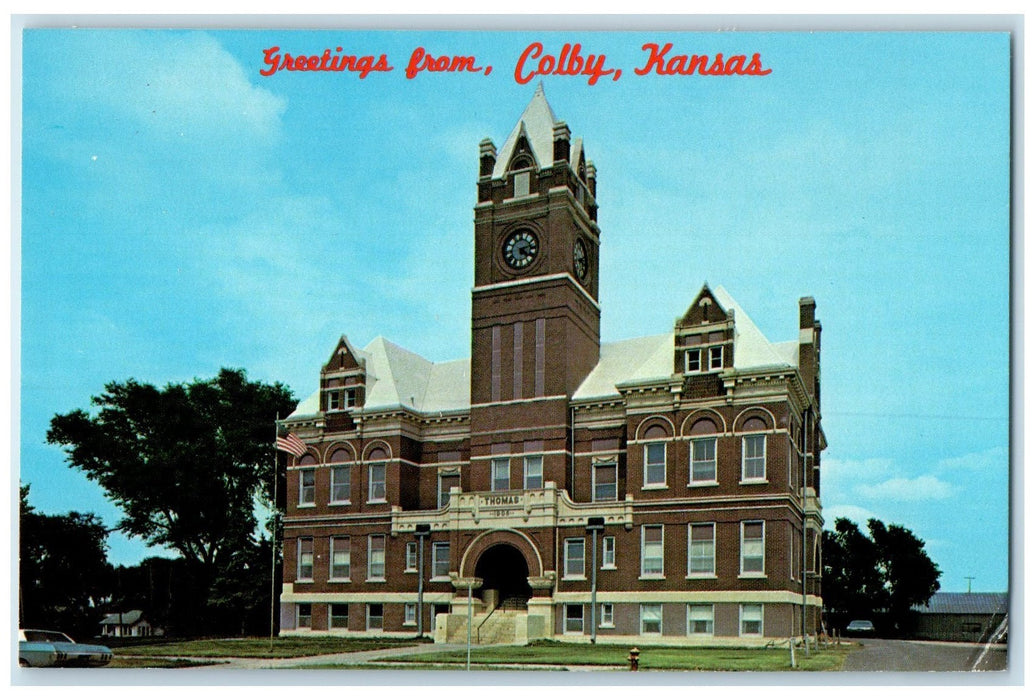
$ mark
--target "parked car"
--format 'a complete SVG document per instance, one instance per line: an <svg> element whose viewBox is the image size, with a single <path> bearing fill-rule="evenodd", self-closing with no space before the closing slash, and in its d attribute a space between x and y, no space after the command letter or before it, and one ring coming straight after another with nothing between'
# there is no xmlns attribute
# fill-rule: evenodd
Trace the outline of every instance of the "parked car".
<svg viewBox="0 0 1035 700"><path fill-rule="evenodd" d="M25 629L19 631L19 665L25 667L44 667L61 666L94 667L107 665L113 657L112 651L107 646L77 643L65 634L55 631Z"/></svg>
<svg viewBox="0 0 1035 700"><path fill-rule="evenodd" d="M851 636L873 636L875 632L875 628L871 620L852 620L845 629L846 635Z"/></svg>

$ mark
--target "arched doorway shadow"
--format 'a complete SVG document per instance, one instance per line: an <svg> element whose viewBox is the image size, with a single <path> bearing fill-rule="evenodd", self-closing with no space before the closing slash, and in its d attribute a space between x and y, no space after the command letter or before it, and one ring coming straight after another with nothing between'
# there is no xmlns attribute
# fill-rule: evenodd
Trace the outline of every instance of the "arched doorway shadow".
<svg viewBox="0 0 1035 700"><path fill-rule="evenodd" d="M514 546L507 544L495 544L480 555L475 568L475 575L484 581L481 588L483 601L490 607L500 606L506 609L527 609L527 602L532 596L532 589L528 582L529 572L527 563L523 554Z"/></svg>

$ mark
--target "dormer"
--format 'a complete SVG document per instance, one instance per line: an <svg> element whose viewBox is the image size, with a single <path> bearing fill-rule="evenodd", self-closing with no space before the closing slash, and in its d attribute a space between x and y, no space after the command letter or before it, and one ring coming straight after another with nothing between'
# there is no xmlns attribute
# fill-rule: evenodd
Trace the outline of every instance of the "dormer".
<svg viewBox="0 0 1035 700"><path fill-rule="evenodd" d="M342 336L338 342L328 361L321 370L320 384L321 388L320 409L324 412L346 412L363 405L365 399L366 379L366 360L351 345L346 336Z"/></svg>
<svg viewBox="0 0 1035 700"><path fill-rule="evenodd" d="M676 320L674 328L674 373L686 375L716 373L733 367L734 334L735 322L733 310L726 311L711 291L706 283L682 317Z"/></svg>

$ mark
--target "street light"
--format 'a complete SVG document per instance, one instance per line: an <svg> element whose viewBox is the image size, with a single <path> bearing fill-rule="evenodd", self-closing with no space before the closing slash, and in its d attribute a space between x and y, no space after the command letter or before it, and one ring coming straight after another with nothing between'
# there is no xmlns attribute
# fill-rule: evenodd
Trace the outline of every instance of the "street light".
<svg viewBox="0 0 1035 700"><path fill-rule="evenodd" d="M417 609L418 625L418 637L424 637L423 597L424 579L424 539L430 535L430 524L423 523L415 525L415 535L418 541L418 560L419 564L418 595Z"/></svg>
<svg viewBox="0 0 1035 700"><path fill-rule="evenodd" d="M596 598L597 590L597 545L598 533L604 529L604 517L591 517L587 519L586 533L592 533L592 562L591 585L591 643L595 644L597 629L597 620L596 616L597 608Z"/></svg>

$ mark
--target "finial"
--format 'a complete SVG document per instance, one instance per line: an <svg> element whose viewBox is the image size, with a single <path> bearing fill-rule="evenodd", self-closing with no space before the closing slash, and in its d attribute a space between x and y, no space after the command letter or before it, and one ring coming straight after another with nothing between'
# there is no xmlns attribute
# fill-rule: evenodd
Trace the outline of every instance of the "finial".
<svg viewBox="0 0 1035 700"><path fill-rule="evenodd" d="M540 79L535 91L534 96L540 96L545 97L545 93L543 83Z"/></svg>

